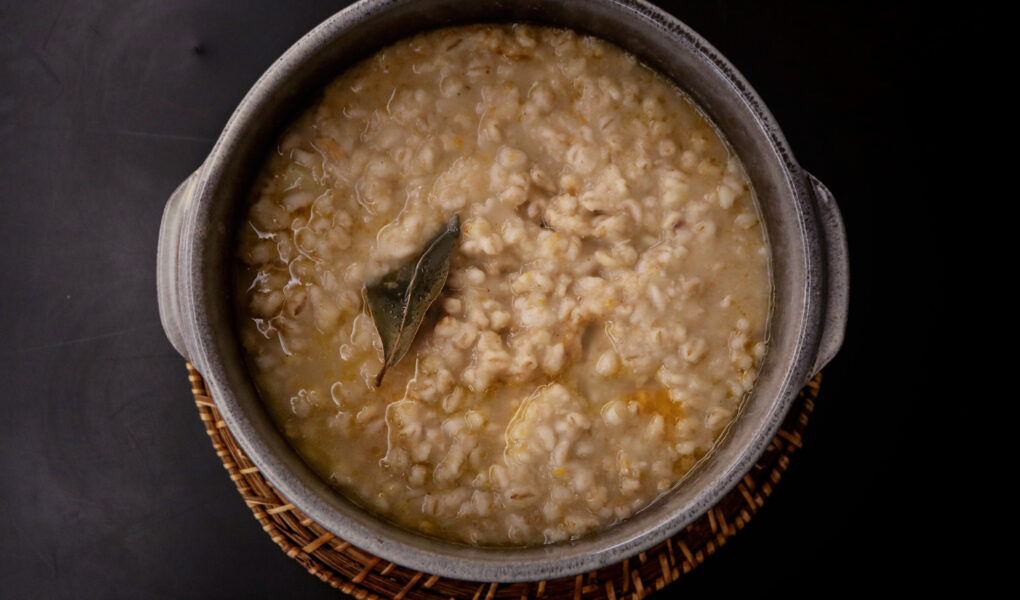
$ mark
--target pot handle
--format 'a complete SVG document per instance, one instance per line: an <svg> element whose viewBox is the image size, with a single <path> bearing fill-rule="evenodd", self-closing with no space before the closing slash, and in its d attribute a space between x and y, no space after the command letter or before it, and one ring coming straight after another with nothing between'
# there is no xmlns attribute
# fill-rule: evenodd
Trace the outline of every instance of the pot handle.
<svg viewBox="0 0 1020 600"><path fill-rule="evenodd" d="M179 185L171 195L166 204L160 225L156 264L158 304L161 323L166 335L173 346L183 357L187 358L187 352L182 325L178 271L181 235L184 222L184 216L191 203L197 181L198 169Z"/></svg>
<svg viewBox="0 0 1020 600"><path fill-rule="evenodd" d="M811 187L821 224L822 244L825 253L824 300L825 311L822 324L822 332L817 354L811 372L816 373L835 357L843 343L849 308L849 277L850 273L847 237L840 211L833 195L829 189L811 174L807 173L808 181Z"/></svg>

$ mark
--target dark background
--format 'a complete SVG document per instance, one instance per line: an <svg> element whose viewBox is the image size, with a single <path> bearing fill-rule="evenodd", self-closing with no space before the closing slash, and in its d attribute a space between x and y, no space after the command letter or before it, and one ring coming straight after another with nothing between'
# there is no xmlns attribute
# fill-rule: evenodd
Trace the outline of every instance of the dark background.
<svg viewBox="0 0 1020 600"><path fill-rule="evenodd" d="M183 362L163 336L157 313L154 270L158 226L164 203L175 186L203 161L234 107L253 82L290 44L345 3L309 0L226 2L193 0L84 2L0 1L0 376L0 598L331 598L339 594L309 575L270 541L244 505L212 450L191 399ZM923 116L914 101L924 86L922 68L940 34L926 23L919 5L799 2L659 2L707 38L743 72L777 117L799 161L833 190L846 220L852 260L852 315L843 352L830 366L802 450L759 515L718 553L659 597L892 589L915 585L911 559L925 546L911 508L930 491L914 479L916 456L908 453L917 425L910 413L923 396L917 384L932 340L925 322L937 301L921 291L933 270L935 245L926 233L934 224L922 165L935 146L919 134Z"/></svg>

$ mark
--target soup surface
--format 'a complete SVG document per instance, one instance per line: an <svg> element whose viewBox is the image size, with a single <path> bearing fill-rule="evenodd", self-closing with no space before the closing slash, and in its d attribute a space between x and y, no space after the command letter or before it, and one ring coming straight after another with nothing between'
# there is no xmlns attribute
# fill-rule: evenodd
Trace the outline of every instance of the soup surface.
<svg viewBox="0 0 1020 600"><path fill-rule="evenodd" d="M752 193L740 162L697 108L669 82L614 45L572 31L521 25L459 27L421 34L387 48L342 74L284 134L259 175L239 236L237 282L241 338L264 402L286 437L309 465L345 495L396 523L438 537L485 545L538 544L573 538L627 518L676 484L713 445L754 383L765 351L771 287L769 253ZM375 386L384 350L365 299L365 287L417 255L453 214L463 222L445 288L426 316L407 355Z"/></svg>

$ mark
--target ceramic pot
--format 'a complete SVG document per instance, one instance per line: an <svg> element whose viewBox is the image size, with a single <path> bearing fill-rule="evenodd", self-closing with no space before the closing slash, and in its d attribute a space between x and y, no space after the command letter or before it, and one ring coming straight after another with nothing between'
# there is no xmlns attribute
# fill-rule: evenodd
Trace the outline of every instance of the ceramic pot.
<svg viewBox="0 0 1020 600"><path fill-rule="evenodd" d="M845 235L837 205L827 189L797 164L777 123L751 86L710 44L672 16L640 0L595 0L573 1L503 0L476 3L459 0L362 0L312 29L271 66L247 94L229 120L208 158L170 197L161 226L158 255L158 290L161 319L171 343L200 370L230 431L270 482L303 512L340 537L380 557L411 568L450 577L481 581L539 580L587 572L620 561L665 540L699 517L740 481L771 441L799 389L835 355L842 341L848 306L848 259ZM482 548L440 541L394 526L347 500L317 476L286 442L263 407L244 360L235 327L232 275L236 231L253 178L282 129L342 70L384 46L415 33L451 24L520 21L570 28L611 41L670 78L708 114L742 160L757 196L773 256L774 300L769 347L756 386L720 443L673 490L623 523L574 541L527 548Z"/></svg>

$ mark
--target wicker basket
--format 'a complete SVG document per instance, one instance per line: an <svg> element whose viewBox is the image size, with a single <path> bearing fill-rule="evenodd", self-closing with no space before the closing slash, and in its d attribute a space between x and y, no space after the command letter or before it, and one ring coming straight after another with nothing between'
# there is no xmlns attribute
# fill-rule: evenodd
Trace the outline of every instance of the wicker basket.
<svg viewBox="0 0 1020 600"><path fill-rule="evenodd" d="M673 582L702 563L748 522L763 504L789 465L790 456L802 446L802 435L820 388L821 374L816 375L800 393L785 422L756 465L744 476L743 481L713 508L679 534L652 549L610 567L572 577L537 582L506 584L457 580L405 568L361 550L324 529L279 495L241 449L221 418L200 374L188 363L189 376L195 401L216 451L246 504L274 542L289 556L303 565L308 571L330 585L361 600L376 600L382 598L415 600L565 598L593 600L641 599Z"/></svg>

